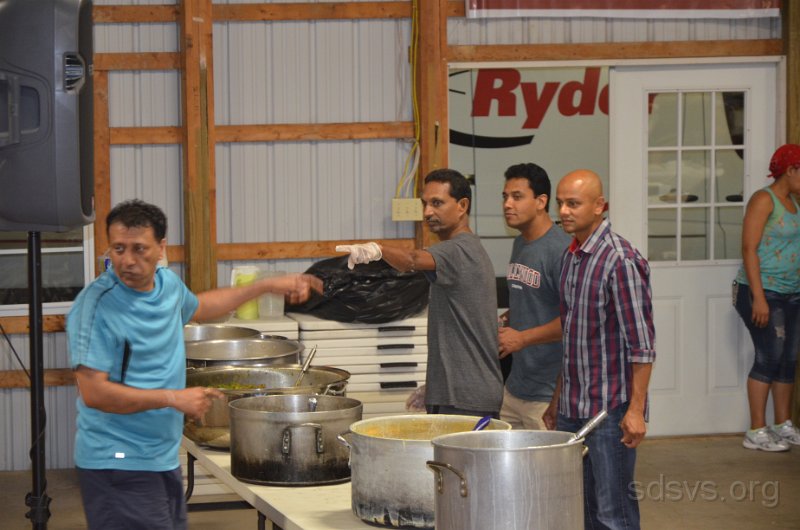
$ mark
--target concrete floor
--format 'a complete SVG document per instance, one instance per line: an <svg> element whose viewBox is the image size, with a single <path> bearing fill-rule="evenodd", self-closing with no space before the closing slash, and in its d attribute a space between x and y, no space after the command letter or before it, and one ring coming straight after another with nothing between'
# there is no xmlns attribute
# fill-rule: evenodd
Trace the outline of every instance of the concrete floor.
<svg viewBox="0 0 800 530"><path fill-rule="evenodd" d="M639 451L635 491L641 496L642 527L648 530L701 529L705 530L726 529L800 529L800 447L795 446L787 453L765 453L743 449L740 436L723 436L646 439ZM83 529L85 525L74 472L70 470L50 470L47 474L51 516L46 526L52 530ZM0 528L12 530L31 528L31 524L24 516L28 509L24 503L25 496L31 489L30 472L0 472ZM257 516L254 510L228 510L213 512L189 512L191 530L207 530L256 528Z"/></svg>

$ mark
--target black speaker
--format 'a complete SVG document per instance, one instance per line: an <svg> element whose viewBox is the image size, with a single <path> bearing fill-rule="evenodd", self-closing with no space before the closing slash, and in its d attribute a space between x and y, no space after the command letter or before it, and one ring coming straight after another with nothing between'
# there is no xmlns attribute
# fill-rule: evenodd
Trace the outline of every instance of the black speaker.
<svg viewBox="0 0 800 530"><path fill-rule="evenodd" d="M0 0L0 231L65 231L93 222L94 216L92 77L92 4L86 0Z"/></svg>

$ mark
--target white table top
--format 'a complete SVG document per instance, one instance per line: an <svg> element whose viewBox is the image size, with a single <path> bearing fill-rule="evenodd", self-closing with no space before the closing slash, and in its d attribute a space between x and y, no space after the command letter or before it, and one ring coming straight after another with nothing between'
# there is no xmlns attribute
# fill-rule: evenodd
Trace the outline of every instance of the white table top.
<svg viewBox="0 0 800 530"><path fill-rule="evenodd" d="M353 513L351 507L351 482L333 485L293 487L261 486L242 482L233 477L230 470L230 453L202 448L184 436L181 444L188 453L192 454L203 467L271 521L285 530L342 530L373 529L377 527L366 524Z"/></svg>
<svg viewBox="0 0 800 530"><path fill-rule="evenodd" d="M253 320L244 320L236 318L234 314L224 324L235 326L248 327L263 332L273 332L273 333L297 331L299 326L296 321L284 315L280 315L271 317L266 317Z"/></svg>

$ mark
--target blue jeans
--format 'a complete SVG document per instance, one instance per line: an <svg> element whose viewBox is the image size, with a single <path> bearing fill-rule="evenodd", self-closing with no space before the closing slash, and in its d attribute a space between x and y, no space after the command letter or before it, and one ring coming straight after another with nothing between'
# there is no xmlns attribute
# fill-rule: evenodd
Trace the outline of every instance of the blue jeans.
<svg viewBox="0 0 800 530"><path fill-rule="evenodd" d="M755 326L752 321L752 295L749 285L733 282L735 307L752 337L755 352L754 363L749 375L750 378L763 383L794 383L797 355L800 348L800 293L790 294L783 294L768 290L763 290L769 309L769 319L767 325L762 328Z"/></svg>
<svg viewBox="0 0 800 530"><path fill-rule="evenodd" d="M622 432L619 425L628 407L627 403L607 412L609 416L595 428L585 439L585 444L590 450L584 459L583 476L584 504L584 520L586 530L609 529L640 529L640 522L638 501L635 495L630 494L634 478L636 450L625 447L621 442ZM559 413L556 425L559 431L576 432L590 419L568 418Z"/></svg>

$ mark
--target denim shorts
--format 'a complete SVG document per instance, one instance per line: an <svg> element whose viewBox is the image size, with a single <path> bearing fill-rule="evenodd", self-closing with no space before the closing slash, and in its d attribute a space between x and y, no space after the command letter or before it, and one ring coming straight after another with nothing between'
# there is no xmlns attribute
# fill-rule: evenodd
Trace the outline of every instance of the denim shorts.
<svg viewBox="0 0 800 530"><path fill-rule="evenodd" d="M749 375L751 379L765 383L794 383L798 349L800 349L800 293L783 294L768 290L764 291L769 308L769 319L767 325L762 328L755 326L752 321L752 295L749 285L734 282L733 289L734 305L750 334L754 345L755 353L754 363Z"/></svg>

